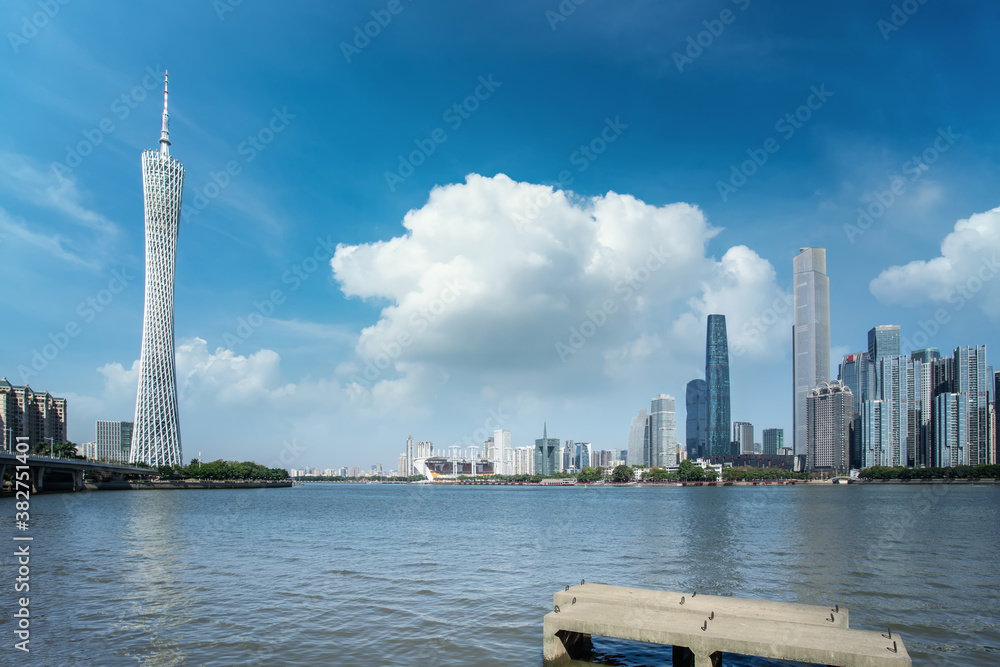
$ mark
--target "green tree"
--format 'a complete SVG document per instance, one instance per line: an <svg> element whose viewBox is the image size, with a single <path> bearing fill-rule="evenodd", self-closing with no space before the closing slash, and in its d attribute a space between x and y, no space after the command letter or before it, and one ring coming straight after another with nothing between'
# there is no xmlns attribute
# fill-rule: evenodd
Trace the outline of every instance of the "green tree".
<svg viewBox="0 0 1000 667"><path fill-rule="evenodd" d="M634 470L630 467L626 465L619 465L614 468L611 475L612 481L618 483L629 482L634 479Z"/></svg>
<svg viewBox="0 0 1000 667"><path fill-rule="evenodd" d="M584 467L576 476L578 482L588 483L600 480L603 476L603 470L599 467Z"/></svg>

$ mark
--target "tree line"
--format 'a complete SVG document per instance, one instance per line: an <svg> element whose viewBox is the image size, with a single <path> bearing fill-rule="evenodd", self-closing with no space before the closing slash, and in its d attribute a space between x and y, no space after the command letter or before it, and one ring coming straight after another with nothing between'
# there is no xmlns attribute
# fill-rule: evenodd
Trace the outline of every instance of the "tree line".
<svg viewBox="0 0 1000 667"><path fill-rule="evenodd" d="M1000 479L1000 465L992 464L983 464L974 466L965 465L952 467L918 468L874 466L863 469L859 474L859 478L866 479L887 480L898 479L902 480L911 479Z"/></svg>
<svg viewBox="0 0 1000 667"><path fill-rule="evenodd" d="M261 480L266 481L287 480L289 476L287 470L279 468L270 468L254 462L240 462L219 460L203 463L197 459L192 459L188 466L176 465L163 465L156 468L161 479L237 480Z"/></svg>

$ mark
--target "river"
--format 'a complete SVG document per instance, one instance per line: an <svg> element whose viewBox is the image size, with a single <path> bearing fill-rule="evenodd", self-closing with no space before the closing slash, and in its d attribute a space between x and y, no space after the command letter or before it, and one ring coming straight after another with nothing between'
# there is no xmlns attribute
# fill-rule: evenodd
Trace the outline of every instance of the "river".
<svg viewBox="0 0 1000 667"><path fill-rule="evenodd" d="M541 626L556 590L580 581L849 607L852 628L899 631L916 665L986 666L1000 664L1000 486L884 485L684 488L624 488L454 487L414 485L309 484L287 489L96 492L35 496L31 503L31 549L30 602L32 612L30 654L15 652L9 622L3 654L23 665L290 665L319 667L365 665L541 665ZM600 640L595 645L603 665L669 664L670 649ZM7 558L6 609L14 609L15 559ZM757 659L736 659L725 664L748 665L780 664ZM13 526L14 498L4 498L9 526Z"/></svg>

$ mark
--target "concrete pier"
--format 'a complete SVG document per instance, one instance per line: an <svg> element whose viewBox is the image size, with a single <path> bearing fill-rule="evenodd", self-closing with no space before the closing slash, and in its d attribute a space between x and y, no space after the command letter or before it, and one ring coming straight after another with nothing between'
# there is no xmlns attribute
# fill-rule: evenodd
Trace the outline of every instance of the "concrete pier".
<svg viewBox="0 0 1000 667"><path fill-rule="evenodd" d="M588 584L581 584L555 593L554 610L545 616L543 650L546 664L557 664L586 653L590 647L592 635L663 644L673 646L674 664L689 667L720 667L722 652L843 667L904 667L912 664L901 639L896 633L849 630L847 608L815 606L746 599Z"/></svg>

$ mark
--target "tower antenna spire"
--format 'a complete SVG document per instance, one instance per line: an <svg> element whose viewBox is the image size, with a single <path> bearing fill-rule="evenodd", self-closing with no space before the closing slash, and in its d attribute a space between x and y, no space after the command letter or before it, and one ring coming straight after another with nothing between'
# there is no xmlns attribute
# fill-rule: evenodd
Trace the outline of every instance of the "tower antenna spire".
<svg viewBox="0 0 1000 667"><path fill-rule="evenodd" d="M164 105L162 119L162 125L160 141L160 153L163 155L169 155L169 149L170 143L168 125L169 116L168 115L168 71L165 69L164 84Z"/></svg>

